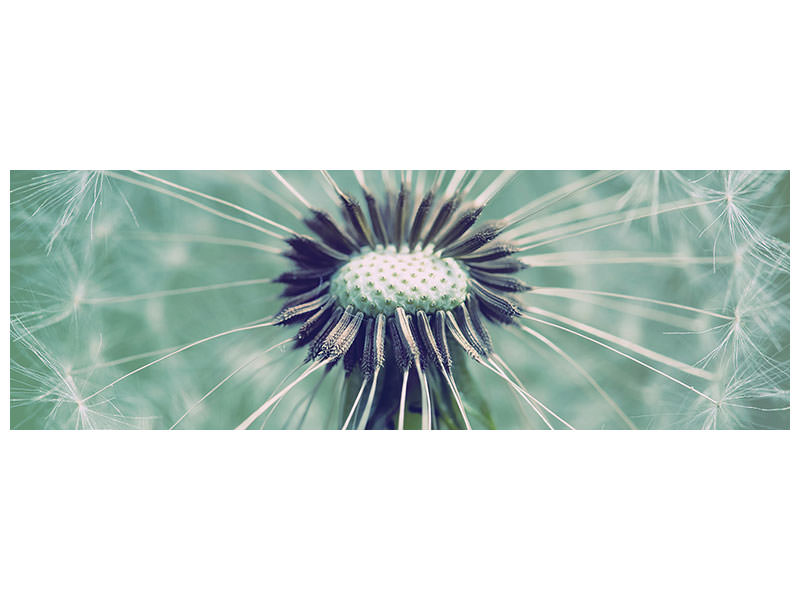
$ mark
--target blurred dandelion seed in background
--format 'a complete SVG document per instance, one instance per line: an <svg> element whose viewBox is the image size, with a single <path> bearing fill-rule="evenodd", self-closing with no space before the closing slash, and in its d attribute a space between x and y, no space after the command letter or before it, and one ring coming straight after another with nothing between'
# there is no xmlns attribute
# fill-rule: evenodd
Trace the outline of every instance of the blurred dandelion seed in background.
<svg viewBox="0 0 800 600"><path fill-rule="evenodd" d="M789 172L456 171L250 172L16 172L11 173L11 427L18 428L287 428L414 429L789 428Z"/></svg>

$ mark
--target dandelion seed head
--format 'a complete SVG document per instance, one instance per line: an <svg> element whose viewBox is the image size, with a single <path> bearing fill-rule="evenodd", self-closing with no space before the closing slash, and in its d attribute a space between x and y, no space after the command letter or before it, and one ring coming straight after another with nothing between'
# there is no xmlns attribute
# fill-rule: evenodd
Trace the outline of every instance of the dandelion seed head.
<svg viewBox="0 0 800 600"><path fill-rule="evenodd" d="M542 172L519 174L475 171L314 173L136 172L12 173L12 320L12 422L13 427L236 427L243 423L256 428L432 428L673 427L723 428L788 427L788 174L764 172Z"/></svg>
<svg viewBox="0 0 800 600"><path fill-rule="evenodd" d="M438 310L451 310L465 301L467 288L467 276L454 259L434 257L430 252L402 250L398 252L394 247L365 252L353 258L340 268L331 280L331 293L342 307L352 306L373 317L380 313L391 317L399 306L413 315L419 310L433 314Z"/></svg>

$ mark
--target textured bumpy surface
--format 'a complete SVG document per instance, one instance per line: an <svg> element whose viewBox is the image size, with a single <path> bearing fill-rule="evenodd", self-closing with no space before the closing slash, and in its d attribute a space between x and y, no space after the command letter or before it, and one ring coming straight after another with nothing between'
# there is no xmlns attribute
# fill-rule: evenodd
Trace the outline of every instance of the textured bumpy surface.
<svg viewBox="0 0 800 600"><path fill-rule="evenodd" d="M355 257L339 269L331 281L331 292L343 308L350 305L371 316L381 314L392 315L398 306L412 314L419 310L430 313L440 310L450 310L465 301L467 282L464 272L453 258L440 259L429 252L410 252L406 250L399 252L391 247L367 252Z"/></svg>

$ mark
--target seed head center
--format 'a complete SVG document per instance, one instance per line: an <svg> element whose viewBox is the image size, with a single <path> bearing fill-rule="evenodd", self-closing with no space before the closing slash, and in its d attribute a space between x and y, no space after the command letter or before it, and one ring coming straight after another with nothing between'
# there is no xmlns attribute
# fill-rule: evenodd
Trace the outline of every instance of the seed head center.
<svg viewBox="0 0 800 600"><path fill-rule="evenodd" d="M380 314L391 315L399 307L412 314L420 310L430 313L440 310L449 310L464 302L466 296L467 280L465 273L453 258L442 259L428 252L403 250L398 252L393 248L382 249L368 251L354 257L337 271L331 279L331 293L342 306L352 305L358 310L371 316Z"/></svg>

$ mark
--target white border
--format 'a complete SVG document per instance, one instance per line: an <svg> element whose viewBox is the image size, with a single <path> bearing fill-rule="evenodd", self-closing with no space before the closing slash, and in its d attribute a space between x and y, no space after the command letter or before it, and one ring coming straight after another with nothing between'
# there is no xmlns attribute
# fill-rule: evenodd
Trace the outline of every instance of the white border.
<svg viewBox="0 0 800 600"><path fill-rule="evenodd" d="M4 9L3 175L13 168L609 168L792 168L797 166L796 22L784 3L674 2L658 5L629 2L469 5L463 2L214 4L145 2L113 7L107 2L28 2ZM440 597L797 598L797 433L793 432L691 433L541 433L332 435L325 433L71 433L9 432L7 410L2 419L3 586L7 598L276 597ZM8 204L1 212L8 232Z"/></svg>

